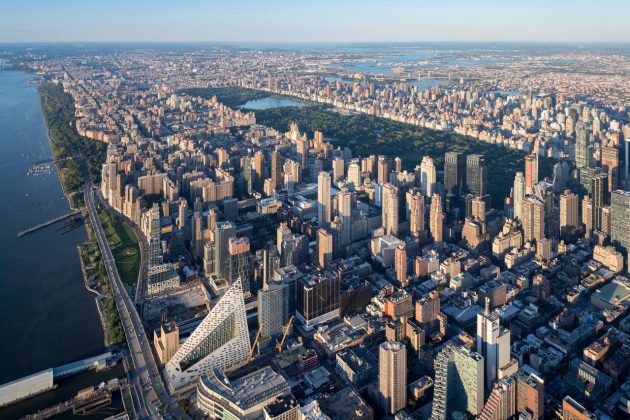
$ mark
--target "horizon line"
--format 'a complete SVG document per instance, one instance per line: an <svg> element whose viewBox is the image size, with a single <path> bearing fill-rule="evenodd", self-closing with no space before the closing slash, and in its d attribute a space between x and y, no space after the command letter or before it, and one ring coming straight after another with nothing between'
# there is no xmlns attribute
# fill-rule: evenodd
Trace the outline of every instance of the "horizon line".
<svg viewBox="0 0 630 420"><path fill-rule="evenodd" d="M383 41L346 41L342 40L336 41L271 41L263 40L254 41L236 40L232 41L226 40L214 40L210 41L196 40L186 40L176 41L162 40L158 41L146 40L102 40L80 41L76 40L68 41L4 41L0 40L0 45L33 44L45 44L49 45L60 44L130 44L134 43L149 44L268 44L291 45L316 44L407 44L430 43L456 43L463 44L488 43L511 44L525 43L538 44L630 44L630 40L618 41L590 41L568 40L474 40L436 40L396 41L389 40Z"/></svg>

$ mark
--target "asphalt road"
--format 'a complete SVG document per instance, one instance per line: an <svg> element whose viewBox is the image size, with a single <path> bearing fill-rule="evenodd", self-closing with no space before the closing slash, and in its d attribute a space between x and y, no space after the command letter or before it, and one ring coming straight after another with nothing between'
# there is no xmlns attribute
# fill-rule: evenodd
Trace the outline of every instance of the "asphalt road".
<svg viewBox="0 0 630 420"><path fill-rule="evenodd" d="M152 352L139 315L134 304L124 287L117 270L114 258L98 215L94 201L94 192L90 183L86 183L84 193L89 215L102 256L115 301L126 337L132 362L130 377L132 390L138 402L137 412L140 419L171 418L183 418L187 417L170 397L165 388ZM166 405L172 414L167 413L161 408Z"/></svg>

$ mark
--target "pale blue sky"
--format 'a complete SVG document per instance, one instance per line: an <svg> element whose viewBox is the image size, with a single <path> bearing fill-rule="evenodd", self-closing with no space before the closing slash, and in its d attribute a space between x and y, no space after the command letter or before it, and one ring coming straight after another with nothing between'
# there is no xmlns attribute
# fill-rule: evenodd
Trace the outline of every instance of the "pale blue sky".
<svg viewBox="0 0 630 420"><path fill-rule="evenodd" d="M0 42L29 42L162 41L293 42L457 41L565 41L588 42L630 42L630 26L626 23L630 12L630 0L393 0L389 1L359 0L228 0L222 1L204 0L0 0Z"/></svg>

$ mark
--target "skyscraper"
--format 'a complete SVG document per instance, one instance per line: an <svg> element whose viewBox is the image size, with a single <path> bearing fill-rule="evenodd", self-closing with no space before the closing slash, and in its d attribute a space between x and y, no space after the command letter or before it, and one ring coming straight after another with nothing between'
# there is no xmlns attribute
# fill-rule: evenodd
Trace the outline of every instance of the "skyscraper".
<svg viewBox="0 0 630 420"><path fill-rule="evenodd" d="M396 278L401 285L401 287L407 287L408 283L407 274L407 254L405 244L401 242L398 246L395 251L395 266Z"/></svg>
<svg viewBox="0 0 630 420"><path fill-rule="evenodd" d="M318 180L318 219L320 226L329 226L331 219L331 176L326 172L323 171L319 173Z"/></svg>
<svg viewBox="0 0 630 420"><path fill-rule="evenodd" d="M499 370L508 365L511 359L510 354L510 331L500 326L500 321L498 316L493 312L491 313L489 307L489 298L486 298L486 307L484 312L477 315L477 330L476 345L477 353L481 354L484 358L485 366L485 383L487 389L491 389L493 382L499 377Z"/></svg>
<svg viewBox="0 0 630 420"><path fill-rule="evenodd" d="M466 159L464 155L454 152L448 152L445 154L444 173L444 185L448 194L457 196L461 194L463 188L466 169Z"/></svg>
<svg viewBox="0 0 630 420"><path fill-rule="evenodd" d="M261 191L265 177L264 170L264 153L260 150L254 154L253 163L253 173L254 177L253 184L257 191Z"/></svg>
<svg viewBox="0 0 630 420"><path fill-rule="evenodd" d="M235 281L167 364L164 372L167 385L171 393L193 386L198 378L211 372L215 369L224 369L237 363L247 360L250 349L250 343L242 287L240 279Z"/></svg>
<svg viewBox="0 0 630 420"><path fill-rule="evenodd" d="M532 154L525 156L525 194L529 195L533 194L533 189L534 185L538 182L538 156L536 153L532 153Z"/></svg>
<svg viewBox="0 0 630 420"><path fill-rule="evenodd" d="M352 193L345 188L342 188L337 195L337 209L341 223L341 241L340 245L344 246L348 244L352 241Z"/></svg>
<svg viewBox="0 0 630 420"><path fill-rule="evenodd" d="M605 204L607 194L608 184L607 173L600 170L596 170L591 178L591 193L593 208L593 228L600 231L602 230L602 210Z"/></svg>
<svg viewBox="0 0 630 420"><path fill-rule="evenodd" d="M298 284L296 284L296 317L304 326L308 331L320 323L326 322L339 316L340 312L340 278L337 276L327 276L321 273L312 275L304 276L298 280Z"/></svg>
<svg viewBox="0 0 630 420"><path fill-rule="evenodd" d="M482 197L487 194L487 171L484 157L480 155L468 155L466 162L466 182L468 191L472 194Z"/></svg>
<svg viewBox="0 0 630 420"><path fill-rule="evenodd" d="M630 191L616 190L611 195L611 241L627 258L630 251Z"/></svg>
<svg viewBox="0 0 630 420"><path fill-rule="evenodd" d="M591 168L591 154L589 142L589 134L588 129L586 125L583 121L579 121L576 125L576 132L575 155L576 166L578 169Z"/></svg>
<svg viewBox="0 0 630 420"><path fill-rule="evenodd" d="M332 164L333 174L333 178L335 181L339 181L343 180L345 176L344 173L345 168L344 167L344 162L343 158L339 157L337 157L333 159Z"/></svg>
<svg viewBox="0 0 630 420"><path fill-rule="evenodd" d="M283 333L283 328L289 319L289 288L287 284L280 282L272 282L266 284L263 288L258 291L258 323L263 329L261 335L263 337L268 337L274 339Z"/></svg>
<svg viewBox="0 0 630 420"><path fill-rule="evenodd" d="M402 410L406 406L407 400L407 361L406 348L401 342L395 341L386 341L379 346L379 395L382 409L388 414L394 414Z"/></svg>
<svg viewBox="0 0 630 420"><path fill-rule="evenodd" d="M359 163L356 161L352 161L348 167L348 172L347 179L348 183L353 184L354 188L361 186L362 181L361 176L361 169Z"/></svg>
<svg viewBox="0 0 630 420"><path fill-rule="evenodd" d="M525 178L522 172L517 172L515 176L514 184L513 189L513 204L514 218L518 220L522 220L523 203L525 198Z"/></svg>
<svg viewBox="0 0 630 420"><path fill-rule="evenodd" d="M524 234L524 241L541 240L545 237L544 231L545 225L545 208L544 203L537 199L529 196L523 203L523 212L522 219Z"/></svg>
<svg viewBox="0 0 630 420"><path fill-rule="evenodd" d="M424 156L420 165L420 185L421 191L424 196L428 198L432 197L436 191L437 179L436 168L433 159L427 156Z"/></svg>
<svg viewBox="0 0 630 420"><path fill-rule="evenodd" d="M416 190L414 191L411 190L406 193L407 215L407 219L409 222L409 230L411 235L417 238L424 236L424 211L425 213L424 204L424 198L420 192Z"/></svg>
<svg viewBox="0 0 630 420"><path fill-rule="evenodd" d="M560 229L562 233L565 230L577 227L579 222L578 215L578 196L569 190L566 190L560 197L559 203L560 219Z"/></svg>
<svg viewBox="0 0 630 420"><path fill-rule="evenodd" d="M483 410L479 417L479 420L507 420L513 418L516 408L516 382L510 377L506 377L501 380L492 390L487 400Z"/></svg>
<svg viewBox="0 0 630 420"><path fill-rule="evenodd" d="M215 256L215 262L214 267L216 275L224 279L228 279L229 275L229 240L236 237L236 227L230 222L217 222L215 232L215 248L214 252Z"/></svg>
<svg viewBox="0 0 630 420"><path fill-rule="evenodd" d="M532 374L527 375L521 372L520 371L516 378L517 395L516 408L519 413L529 413L534 420L544 418L544 380L532 373Z"/></svg>
<svg viewBox="0 0 630 420"><path fill-rule="evenodd" d="M287 223L285 222L280 222L276 231L276 244L278 252L281 253L282 249L282 242L289 238L291 236L292 232Z"/></svg>
<svg viewBox="0 0 630 420"><path fill-rule="evenodd" d="M324 268L328 266L333 260L333 236L331 232L324 228L320 228L317 233L317 242L318 262L320 267Z"/></svg>
<svg viewBox="0 0 630 420"><path fill-rule="evenodd" d="M382 184L389 182L389 175L391 171L392 167L391 160L384 156L379 156L377 163L377 181Z"/></svg>
<svg viewBox="0 0 630 420"><path fill-rule="evenodd" d="M247 237L237 238L229 238L228 253L228 279L229 284L233 284L237 279L241 280L243 292L247 298L250 294L250 276L249 269L250 247L249 239Z"/></svg>
<svg viewBox="0 0 630 420"><path fill-rule="evenodd" d="M593 210L592 199L588 196L585 195L582 201L582 223L585 227L585 233L587 237L590 237L594 228L593 223Z"/></svg>
<svg viewBox="0 0 630 420"><path fill-rule="evenodd" d="M282 184L281 172L282 174L282 157L278 151L274 150L271 157L271 183L272 189L278 190Z"/></svg>
<svg viewBox="0 0 630 420"><path fill-rule="evenodd" d="M398 188L393 185L388 183L388 184L383 185L382 191L382 225L386 234L395 236L398 234L399 218L398 216L399 210Z"/></svg>
<svg viewBox="0 0 630 420"><path fill-rule="evenodd" d="M465 347L449 343L438 353L435 359L435 373L433 406L431 420L444 420L451 418L451 414L455 411L463 412L467 411L474 415L480 414L483 409L484 401L484 358L479 354Z"/></svg>
<svg viewBox="0 0 630 420"><path fill-rule="evenodd" d="M443 242L443 223L444 215L442 209L441 198L438 194L434 194L431 199L430 214L430 231L431 235L435 242Z"/></svg>
<svg viewBox="0 0 630 420"><path fill-rule="evenodd" d="M618 188L619 188L619 149L613 146L607 146L602 148L602 167L604 167L607 173L608 177L608 193L610 193Z"/></svg>

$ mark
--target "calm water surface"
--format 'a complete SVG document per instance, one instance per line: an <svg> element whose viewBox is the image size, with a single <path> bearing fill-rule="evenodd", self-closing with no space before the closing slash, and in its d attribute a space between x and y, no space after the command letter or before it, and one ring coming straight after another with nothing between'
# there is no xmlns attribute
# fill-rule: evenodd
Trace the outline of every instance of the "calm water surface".
<svg viewBox="0 0 630 420"><path fill-rule="evenodd" d="M104 351L103 334L94 300L94 295L85 290L76 246L87 239L84 226L73 230L64 229L64 221L17 239L17 232L68 212L70 207L63 194L56 171L48 175L28 176L27 172L33 161L50 158L51 154L36 85L28 82L34 77L26 73L7 70L0 72L0 187L2 191L0 202L0 300L0 316L3 332L0 336L0 384L52 367L75 361ZM56 397L77 393L72 388L97 384L105 376L92 373L78 376L73 387L62 385L59 389L20 404L21 409L39 408L42 403L54 401ZM0 411L0 418L13 418L15 407Z"/></svg>

